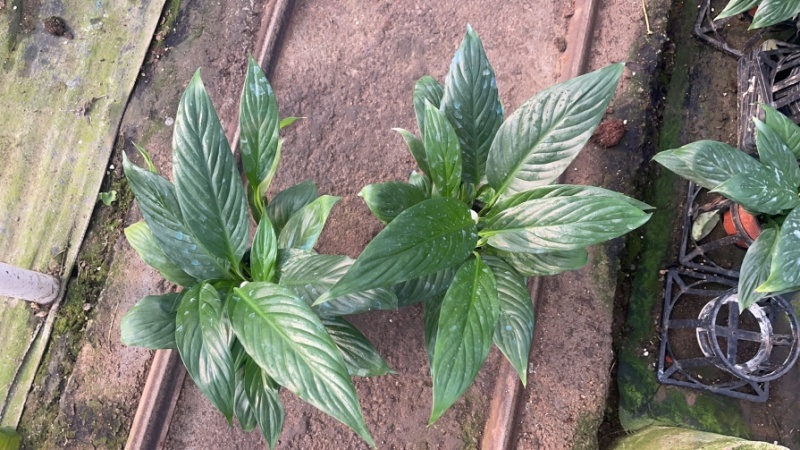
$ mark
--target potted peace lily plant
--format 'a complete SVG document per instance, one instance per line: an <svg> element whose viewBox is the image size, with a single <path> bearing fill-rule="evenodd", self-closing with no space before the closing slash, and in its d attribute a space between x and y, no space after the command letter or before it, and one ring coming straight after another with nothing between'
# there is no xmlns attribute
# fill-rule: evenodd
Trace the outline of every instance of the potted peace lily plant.
<svg viewBox="0 0 800 450"><path fill-rule="evenodd" d="M373 214L387 226L372 240L343 277L314 303L321 306L347 294L374 289L391 289L397 296L400 307L424 302L424 335L433 381L432 424L471 386L493 343L504 353L525 384L535 316L525 278L577 269L587 264L587 246L607 241L639 227L649 219L648 205L618 193L596 187L553 184L583 147L606 112L623 70L623 64L616 64L560 84L534 95L506 119L498 93L496 79L478 36L469 26L442 85L429 75L416 82L412 100L421 137L397 128L419 167L406 182L393 181L368 185L360 193Z"/></svg>
<svg viewBox="0 0 800 450"><path fill-rule="evenodd" d="M800 290L800 197L797 192L800 185L800 169L797 162L800 157L800 128L784 115L770 106L762 105L765 115L764 122L753 118L756 129L756 142L759 159L754 158L739 150L721 142L704 140L691 143L680 148L661 152L653 159L682 177L731 200L758 217L762 228L761 233L749 247L742 263L738 285L738 302L742 310L768 295Z"/></svg>

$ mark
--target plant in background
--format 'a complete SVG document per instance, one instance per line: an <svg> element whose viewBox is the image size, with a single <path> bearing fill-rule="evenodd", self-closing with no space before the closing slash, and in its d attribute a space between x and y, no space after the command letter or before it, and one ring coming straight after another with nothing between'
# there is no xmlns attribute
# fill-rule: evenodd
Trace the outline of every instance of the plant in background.
<svg viewBox="0 0 800 450"><path fill-rule="evenodd" d="M797 162L800 157L800 128L780 112L763 104L765 123L754 118L759 159L754 158L739 150L721 142L704 140L691 143L680 148L661 152L655 156L655 160L680 176L733 201L752 213L759 214L764 229L747 251L741 267L738 288L739 305L742 310L769 294L780 294L800 289L800 214L798 190L800 186L800 169Z"/></svg>
<svg viewBox="0 0 800 450"><path fill-rule="evenodd" d="M220 122L197 72L180 100L173 137L173 184L158 175L147 154L141 149L150 170L143 169L124 159L124 172L146 220L127 227L124 234L143 260L170 281L183 287L182 292L148 296L139 301L122 319L122 341L128 345L157 349L177 348L190 376L208 399L231 422L235 414L243 430L250 431L258 425L270 447L276 444L285 415L278 393L281 386L355 430L363 439L372 444L350 376L382 375L391 371L365 337L341 316L370 310L398 307L395 292L385 288L353 290L323 305L311 306L320 294L334 285L354 262L345 256L318 254L312 250L338 197L318 195L316 185L307 181L283 190L267 202L265 195L278 166L281 152L280 127L293 121L292 117L280 122L275 95L257 63L250 57L240 105L241 157L247 184L246 193ZM251 245L248 203L257 225Z"/></svg>
<svg viewBox="0 0 800 450"><path fill-rule="evenodd" d="M585 247L617 237L647 222L646 204L598 187L552 184L578 154L602 118L613 95L624 65L614 65L557 85L535 95L505 120L494 73L477 34L470 27L453 59L443 87L428 75L415 84L413 102L421 139L406 130L398 130L422 172L412 172L408 183L390 182L368 185L360 192L373 214L387 226L370 242L345 275L316 302L321 305L340 296L369 289L390 288L397 295L400 307L424 301L425 315L425 339L433 381L432 424L470 387L494 342L513 365L524 384L534 324L534 313L525 277L553 274L582 267L588 258Z"/></svg>
<svg viewBox="0 0 800 450"><path fill-rule="evenodd" d="M800 13L800 0L730 0L726 6L716 19L716 20L735 16L748 11L757 7L750 29L762 28L780 23L781 22L793 19Z"/></svg>

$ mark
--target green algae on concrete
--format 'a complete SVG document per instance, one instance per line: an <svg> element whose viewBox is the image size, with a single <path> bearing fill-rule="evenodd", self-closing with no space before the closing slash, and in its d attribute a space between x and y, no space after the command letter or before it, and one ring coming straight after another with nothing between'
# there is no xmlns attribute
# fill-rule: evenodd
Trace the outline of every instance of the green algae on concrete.
<svg viewBox="0 0 800 450"><path fill-rule="evenodd" d="M3 186L0 196L0 257L3 262L59 276L66 282L95 204L120 120L163 6L164 0L125 2L65 0L61 2L13 2L0 12L0 38L13 38L13 45L0 46L0 111L4 112L0 117L0 180ZM0 299L0 372L0 425L16 425L27 393L47 340L52 319L43 320L24 302ZM63 18L74 38L53 36L45 31L41 19L54 15Z"/></svg>
<svg viewBox="0 0 800 450"><path fill-rule="evenodd" d="M712 433L669 427L650 427L622 439L613 446L613 450L661 450L665 449L678 450L694 450L702 448L704 450L788 450L788 447L761 442L755 442Z"/></svg>

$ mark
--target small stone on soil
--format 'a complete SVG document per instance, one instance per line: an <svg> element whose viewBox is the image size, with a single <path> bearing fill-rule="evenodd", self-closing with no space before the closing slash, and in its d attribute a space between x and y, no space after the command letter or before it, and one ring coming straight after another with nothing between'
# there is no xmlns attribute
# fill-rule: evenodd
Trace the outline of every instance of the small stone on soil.
<svg viewBox="0 0 800 450"><path fill-rule="evenodd" d="M47 18L43 21L45 29L49 34L60 37L66 37L67 39L71 39L75 36L69 31L65 21L61 18L57 16L52 16Z"/></svg>
<svg viewBox="0 0 800 450"><path fill-rule="evenodd" d="M567 42L565 38L561 36L559 36L554 39L554 43L558 51L562 53L566 51L567 49Z"/></svg>
<svg viewBox="0 0 800 450"><path fill-rule="evenodd" d="M614 147L620 143L625 133L625 124L623 120L611 118L607 118L602 121L597 128L592 136L591 140L598 145L607 148Z"/></svg>

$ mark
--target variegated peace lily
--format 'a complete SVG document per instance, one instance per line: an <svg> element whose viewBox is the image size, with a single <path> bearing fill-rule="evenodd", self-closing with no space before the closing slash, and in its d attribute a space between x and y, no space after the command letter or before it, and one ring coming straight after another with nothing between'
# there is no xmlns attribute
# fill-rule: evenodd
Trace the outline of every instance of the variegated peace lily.
<svg viewBox="0 0 800 450"><path fill-rule="evenodd" d="M745 12L757 6L757 9L750 28L753 29L761 28L777 24L781 22L793 19L800 13L800 0L730 0L730 1L716 19L721 19L731 17Z"/></svg>
<svg viewBox="0 0 800 450"><path fill-rule="evenodd" d="M397 307L397 296L390 288L356 289L320 306L311 306L318 296L337 283L354 261L344 256L316 254L313 249L337 197L318 195L316 185L307 181L281 191L267 203L265 194L276 171L282 150L278 130L295 119L279 120L276 97L257 63L250 57L242 96L239 123L241 130L240 150L247 186L243 186L221 124L197 72L180 100L173 138L173 184L160 176L142 149L149 171L124 160L125 173L145 220L128 227L124 233L141 258L170 281L184 288L181 292L147 296L137 303L122 319L122 341L128 345L157 349L176 348L197 387L231 423L234 414L245 431L259 426L268 444L274 448L283 425L284 411L278 394L280 386L352 428L373 447L350 376L386 375L391 371L362 333L340 316L370 310ZM252 243L248 205L257 225Z"/></svg>
<svg viewBox="0 0 800 450"><path fill-rule="evenodd" d="M412 172L409 182L389 182L367 185L360 194L376 217L387 226L371 241L341 280L315 303L321 306L341 296L370 289L390 288L397 296L400 306L424 302L425 316L424 334L433 380L432 424L471 386L493 343L504 353L525 383L535 315L525 277L553 274L579 268L587 263L587 246L613 239L648 221L648 205L609 190L586 186L552 184L581 150L604 115L623 69L623 64L614 65L552 87L533 96L506 119L499 97L495 76L478 36L470 27L454 57L443 86L429 76L421 78L414 88L413 103L421 138L405 130L397 129L422 172Z"/></svg>
<svg viewBox="0 0 800 450"><path fill-rule="evenodd" d="M752 213L760 215L764 230L748 249L740 270L738 293L740 308L744 309L769 294L777 294L800 290L800 198L797 190L800 186L800 170L797 161L800 157L800 128L780 112L764 104L765 122L755 119L758 160L724 143L704 140L691 143L681 148L661 152L653 159L675 173L711 191L716 192L739 204Z"/></svg>

